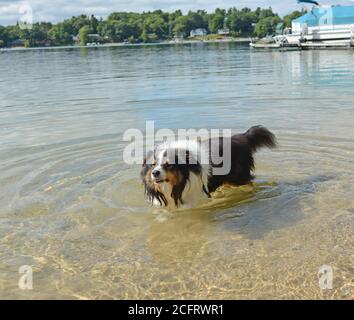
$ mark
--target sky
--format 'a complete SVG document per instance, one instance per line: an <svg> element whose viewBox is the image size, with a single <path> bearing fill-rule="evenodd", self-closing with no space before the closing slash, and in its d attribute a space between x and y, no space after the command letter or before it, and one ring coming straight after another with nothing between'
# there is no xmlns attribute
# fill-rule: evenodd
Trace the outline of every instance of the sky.
<svg viewBox="0 0 354 320"><path fill-rule="evenodd" d="M227 8L234 7L241 8L246 6L251 8L262 7L266 8L270 6L281 15L283 15L297 9L301 9L303 5L297 4L296 0L213 0L0 0L0 25L5 25L14 24L31 10L34 22L41 21L59 22L74 15L85 14L94 14L95 16L104 18L112 12L119 11L128 11L139 12L160 9L167 11L173 11L180 8L184 13L190 10L206 9L209 12L218 7L223 8ZM342 1L318 0L323 4L354 4L354 1Z"/></svg>

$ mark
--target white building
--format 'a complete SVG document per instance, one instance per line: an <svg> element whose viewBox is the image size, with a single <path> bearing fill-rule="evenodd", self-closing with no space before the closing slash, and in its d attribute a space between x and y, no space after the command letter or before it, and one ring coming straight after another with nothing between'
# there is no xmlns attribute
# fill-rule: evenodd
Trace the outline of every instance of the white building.
<svg viewBox="0 0 354 320"><path fill-rule="evenodd" d="M204 36L207 35L207 30L203 28L197 28L199 29L195 29L190 32L190 37Z"/></svg>
<svg viewBox="0 0 354 320"><path fill-rule="evenodd" d="M218 35L229 35L230 33L230 29L226 28L222 28L224 29L219 29L218 31Z"/></svg>

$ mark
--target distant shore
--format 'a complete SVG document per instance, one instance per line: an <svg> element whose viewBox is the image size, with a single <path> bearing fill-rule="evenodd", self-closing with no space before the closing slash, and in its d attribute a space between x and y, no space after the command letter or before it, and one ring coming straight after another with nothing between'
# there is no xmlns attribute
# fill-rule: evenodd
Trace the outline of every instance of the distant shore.
<svg viewBox="0 0 354 320"><path fill-rule="evenodd" d="M86 46L79 45L59 46L37 47L31 47L27 48L25 47L5 48L1 48L0 51L10 51L33 50L58 49L87 48L91 48L114 47L127 47L140 46L173 45L177 45L205 43L250 43L252 38L225 38L223 39L196 40L183 40L173 41L175 40L157 42L143 43L126 43L122 42L118 43L110 43Z"/></svg>

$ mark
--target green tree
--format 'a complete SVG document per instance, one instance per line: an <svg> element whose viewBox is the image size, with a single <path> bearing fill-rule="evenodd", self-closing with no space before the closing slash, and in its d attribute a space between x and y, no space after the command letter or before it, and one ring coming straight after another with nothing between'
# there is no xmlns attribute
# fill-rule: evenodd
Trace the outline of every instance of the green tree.
<svg viewBox="0 0 354 320"><path fill-rule="evenodd" d="M90 27L86 25L86 26L81 27L79 31L79 39L80 45L86 45L89 39L88 36L90 32Z"/></svg>
<svg viewBox="0 0 354 320"><path fill-rule="evenodd" d="M6 43L8 45L13 41L21 38L21 31L18 24L17 24L13 26L8 26L5 28L4 35L4 39L3 39Z"/></svg>
<svg viewBox="0 0 354 320"><path fill-rule="evenodd" d="M209 15L208 27L210 32L212 33L216 33L218 30L223 28L225 23L226 14L225 10L217 9L216 9L214 14Z"/></svg>
<svg viewBox="0 0 354 320"><path fill-rule="evenodd" d="M277 16L272 16L261 19L256 25L255 28L255 35L258 37L264 37L268 35L274 35L277 24L281 22L281 19Z"/></svg>
<svg viewBox="0 0 354 320"><path fill-rule="evenodd" d="M180 10L176 10L176 11L169 14L169 20L170 22L174 22L178 17L183 16L182 11Z"/></svg>
<svg viewBox="0 0 354 320"><path fill-rule="evenodd" d="M173 31L176 36L189 36L190 32L194 29L199 28L207 28L207 22L204 18L203 14L200 12L189 12L188 15L184 16L180 16L175 19L174 24Z"/></svg>
<svg viewBox="0 0 354 320"><path fill-rule="evenodd" d="M47 23L34 23L32 30L21 30L18 24L0 28L0 34L1 46L8 46L14 41L18 39L24 40L27 46L40 46L49 43L54 46L61 45L72 45L74 37L79 36L81 45L88 43L88 33L99 33L105 42L118 42L127 40L131 42L142 41L146 42L167 39L173 35L184 36L189 36L191 30L198 28L204 28L209 32L214 33L226 25L235 36L248 36L252 35L263 36L274 33L274 29L281 19L271 8L264 9L258 8L254 10L247 8L240 9L230 8L229 10L217 9L209 15L205 10L191 11L184 15L180 9L170 13L159 10L141 13L127 12L113 12L106 20L98 19L94 16L81 15L72 17L54 25ZM297 11L284 17L284 23L288 28L293 20L304 13Z"/></svg>
<svg viewBox="0 0 354 320"><path fill-rule="evenodd" d="M104 21L100 22L97 28L97 30L98 34L102 37L103 41L108 42L112 42L113 40L113 36L114 32L113 29L108 21Z"/></svg>
<svg viewBox="0 0 354 320"><path fill-rule="evenodd" d="M284 16L283 20L284 22L284 26L290 28L292 24L292 21L297 18L305 14L305 12L303 11L294 11L294 12L288 15Z"/></svg>
<svg viewBox="0 0 354 320"><path fill-rule="evenodd" d="M143 32L145 32L151 39L151 37L155 39L161 39L165 38L168 34L169 30L169 25L167 21L166 22L162 16L163 15L158 15L154 13L155 14L148 14L144 16L143 25Z"/></svg>
<svg viewBox="0 0 354 320"><path fill-rule="evenodd" d="M63 25L64 31L71 35L78 35L79 32L81 28L83 28L85 26L89 26L90 32L94 31L92 30L91 29L91 22L90 18L86 15L81 15L79 16L64 20Z"/></svg>
<svg viewBox="0 0 354 320"><path fill-rule="evenodd" d="M99 20L93 15L91 15L90 22L90 28L92 33L97 33L97 29L99 24Z"/></svg>
<svg viewBox="0 0 354 320"><path fill-rule="evenodd" d="M31 44L29 40L25 40L24 43L24 47L26 48L30 48L31 46Z"/></svg>
<svg viewBox="0 0 354 320"><path fill-rule="evenodd" d="M200 10L196 12L189 11L187 16L189 21L189 25L190 25L192 29L200 28L204 28L207 29L208 27L208 19L205 19L205 16L206 12L202 10ZM192 30L188 30L188 34L190 31Z"/></svg>
<svg viewBox="0 0 354 320"><path fill-rule="evenodd" d="M67 32L64 24L63 23L59 23L51 28L48 33L48 35L52 45L56 46L61 45L69 45L73 43L72 35Z"/></svg>
<svg viewBox="0 0 354 320"><path fill-rule="evenodd" d="M237 35L242 36L240 35L247 36L254 34L253 33L253 24L259 21L258 15L256 12L252 12L249 8L244 8L241 10L235 9L237 8L233 8L228 11L227 18L227 25L230 30Z"/></svg>
<svg viewBox="0 0 354 320"><path fill-rule="evenodd" d="M258 18L261 20L266 18L271 17L277 16L273 11L271 7L267 8L269 9L261 9L257 8L260 10L256 11L258 15Z"/></svg>
<svg viewBox="0 0 354 320"><path fill-rule="evenodd" d="M177 36L186 36L188 27L188 18L185 16L180 16L175 19L173 29L173 33Z"/></svg>
<svg viewBox="0 0 354 320"><path fill-rule="evenodd" d="M125 12L116 12L111 14L108 18L106 22L102 22L97 28L100 35L107 39L107 38L114 42L126 40L130 37L139 38L142 32L143 26L143 18L142 14Z"/></svg>
<svg viewBox="0 0 354 320"><path fill-rule="evenodd" d="M132 23L126 22L115 21L114 24L114 37L115 41L123 41L127 39L131 36L137 37L139 34L138 30L136 25Z"/></svg>
<svg viewBox="0 0 354 320"><path fill-rule="evenodd" d="M145 31L147 30L143 30L142 35L141 33L141 38L143 42L148 42L149 41L149 37L147 32Z"/></svg>
<svg viewBox="0 0 354 320"><path fill-rule="evenodd" d="M0 25L0 47L4 47L6 43L6 39L5 35L6 31L6 28Z"/></svg>
<svg viewBox="0 0 354 320"><path fill-rule="evenodd" d="M33 24L32 29L28 30L23 30L21 33L20 37L24 40L26 41L27 45L31 47L38 46L42 46L49 42L49 31L52 27L51 23L40 22L42 23L37 23Z"/></svg>

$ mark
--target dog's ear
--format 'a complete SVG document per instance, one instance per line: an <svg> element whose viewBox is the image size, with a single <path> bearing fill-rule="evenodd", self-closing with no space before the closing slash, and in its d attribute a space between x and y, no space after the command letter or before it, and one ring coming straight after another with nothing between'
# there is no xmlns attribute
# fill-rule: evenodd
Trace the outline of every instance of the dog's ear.
<svg viewBox="0 0 354 320"><path fill-rule="evenodd" d="M179 183L174 186L173 187L172 191L171 196L173 199L176 206L177 208L179 205L179 201L182 205L184 204L182 198L183 192L186 186L187 182L187 177L183 176L179 182Z"/></svg>

